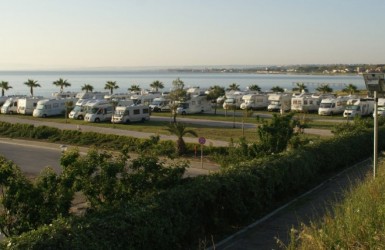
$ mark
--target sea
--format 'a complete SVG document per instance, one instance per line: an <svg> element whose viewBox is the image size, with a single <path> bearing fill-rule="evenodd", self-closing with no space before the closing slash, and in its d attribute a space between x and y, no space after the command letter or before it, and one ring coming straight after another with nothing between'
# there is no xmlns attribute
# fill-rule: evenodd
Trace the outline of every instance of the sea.
<svg viewBox="0 0 385 250"><path fill-rule="evenodd" d="M0 81L7 81L12 88L6 91L4 95L30 95L29 88L24 83L31 79L37 81L41 86L33 89L35 96L52 97L53 93L59 92L59 88L52 83L62 78L72 85L64 89L64 92L81 92L81 87L85 84L89 84L94 87L94 91L103 92L109 91L104 89L104 87L107 81L115 81L119 88L114 90L114 93L126 93L131 85L139 85L142 90L150 90L150 84L155 81L161 81L165 87L162 91L170 91L172 86L172 82L178 78L184 82L185 88L194 87L199 87L202 89L207 89L211 86L217 85L225 88L234 83L238 84L241 90L246 90L249 85L258 85L264 91L268 91L273 87L278 86L289 91L293 89L297 83L304 83L310 92L315 92L315 89L322 84L328 84L335 91L343 89L346 85L351 84L355 85L359 89L365 89L365 84L362 75L310 75L288 74L270 74L230 73L190 72L155 71L49 71L0 71Z"/></svg>

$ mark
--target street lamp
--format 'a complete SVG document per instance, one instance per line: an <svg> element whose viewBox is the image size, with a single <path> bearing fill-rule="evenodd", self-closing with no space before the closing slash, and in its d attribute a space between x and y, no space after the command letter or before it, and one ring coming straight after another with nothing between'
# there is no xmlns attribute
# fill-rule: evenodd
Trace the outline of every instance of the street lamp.
<svg viewBox="0 0 385 250"><path fill-rule="evenodd" d="M385 87L384 76L385 74L381 73L367 73L363 75L366 87L369 92L369 95L374 97L374 145L373 166L373 176L375 179L376 175L376 171L378 163L378 115L377 111L378 105L378 95L381 95L385 93Z"/></svg>

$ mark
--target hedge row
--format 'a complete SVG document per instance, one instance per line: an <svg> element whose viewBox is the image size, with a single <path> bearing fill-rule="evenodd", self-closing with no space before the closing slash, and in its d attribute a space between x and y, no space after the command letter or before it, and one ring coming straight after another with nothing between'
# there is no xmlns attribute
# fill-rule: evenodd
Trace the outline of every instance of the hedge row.
<svg viewBox="0 0 385 250"><path fill-rule="evenodd" d="M128 204L118 210L100 212L69 220L59 220L51 225L12 239L10 248L21 249L196 249L211 245L211 236L216 243L226 234L253 221L272 209L289 197L296 195L304 189L316 184L324 177L332 173L352 165L372 155L373 145L373 136L371 131L347 137L338 137L312 144L301 149L243 163L216 174L187 179L185 183L159 195L154 197L145 204ZM379 140L379 150L385 150L385 140ZM379 138L385 138L385 129L381 128L379 132Z"/></svg>
<svg viewBox="0 0 385 250"><path fill-rule="evenodd" d="M152 151L155 155L164 156L175 156L175 143L169 140L155 141L151 139L136 138L134 137L109 134L102 134L94 132L84 132L76 130L62 130L57 128L45 126L36 126L28 124L15 124L4 122L0 122L0 136L15 138L43 140L50 142L70 144L76 146L89 146L96 145L100 148L111 150L120 150L124 147L128 147L130 152L140 153L144 151ZM206 153L217 152L223 152L224 148L207 147ZM187 143L187 149L189 154L194 155L194 144Z"/></svg>

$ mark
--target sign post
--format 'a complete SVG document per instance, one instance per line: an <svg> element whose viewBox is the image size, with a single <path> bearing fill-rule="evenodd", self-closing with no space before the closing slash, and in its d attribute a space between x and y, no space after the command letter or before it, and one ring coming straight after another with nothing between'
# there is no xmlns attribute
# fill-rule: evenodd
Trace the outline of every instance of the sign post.
<svg viewBox="0 0 385 250"><path fill-rule="evenodd" d="M201 168L203 168L203 145L205 144L206 140L204 137L200 137L198 140L198 141L201 146Z"/></svg>

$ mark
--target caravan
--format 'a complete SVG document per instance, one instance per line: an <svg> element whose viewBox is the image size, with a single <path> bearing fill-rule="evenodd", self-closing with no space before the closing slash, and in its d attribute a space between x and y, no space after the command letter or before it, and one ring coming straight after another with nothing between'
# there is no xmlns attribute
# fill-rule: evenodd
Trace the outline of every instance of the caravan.
<svg viewBox="0 0 385 250"><path fill-rule="evenodd" d="M344 112L347 102L349 98L348 96L340 96L336 98L328 98L322 99L322 100L319 107L318 112L319 115L330 115L332 116L336 114L341 114Z"/></svg>
<svg viewBox="0 0 385 250"><path fill-rule="evenodd" d="M39 97L33 96L35 97L29 97L19 98L18 100L17 109L17 113L25 115L32 115L34 110L37 106L38 101L39 101L45 98L37 96Z"/></svg>
<svg viewBox="0 0 385 250"><path fill-rule="evenodd" d="M183 115L207 112L212 110L211 104L212 103L207 100L207 95L203 94L201 95L191 95L189 99L183 102L179 102L176 112Z"/></svg>
<svg viewBox="0 0 385 250"><path fill-rule="evenodd" d="M137 122L139 121L143 122L150 119L150 109L148 106L144 105L136 105L134 106L120 106L116 107L116 108L111 119L112 124L113 123L124 123Z"/></svg>
<svg viewBox="0 0 385 250"><path fill-rule="evenodd" d="M97 122L95 123L106 121L111 121L112 116L114 111L114 105L110 102L106 100L90 100L85 104L84 108L86 111L86 115L84 116L84 120L88 122Z"/></svg>
<svg viewBox="0 0 385 250"><path fill-rule="evenodd" d="M225 99L223 103L223 109L227 110L234 109L239 109L241 104L243 101L242 97L244 96L244 93L239 91L234 91L236 92L230 91L232 92L226 93Z"/></svg>
<svg viewBox="0 0 385 250"><path fill-rule="evenodd" d="M335 96L331 94L312 94L304 93L300 95L292 98L291 103L291 109L292 111L303 112L318 112L319 107L322 100L328 98L335 98Z"/></svg>
<svg viewBox="0 0 385 250"><path fill-rule="evenodd" d="M170 105L170 101L167 99L163 97L157 97L159 98L154 98L154 99L150 105L149 106L151 110L155 112L164 111L170 111L171 109Z"/></svg>
<svg viewBox="0 0 385 250"><path fill-rule="evenodd" d="M354 99L350 99L347 101L347 105L343 114L343 117L348 118L360 117L367 116L372 114L374 110L374 99L366 98L352 98Z"/></svg>
<svg viewBox="0 0 385 250"><path fill-rule="evenodd" d="M44 117L63 115L65 114L67 109L71 107L76 100L75 98L65 98L61 99L43 99L38 101L36 107L33 111L33 116L36 117L41 117L46 118Z"/></svg>
<svg viewBox="0 0 385 250"><path fill-rule="evenodd" d="M247 94L242 97L243 103L241 103L240 108L243 109L251 109L255 110L260 109L265 109L267 108L269 103L267 94L259 93L261 94Z"/></svg>
<svg viewBox="0 0 385 250"><path fill-rule="evenodd" d="M10 114L17 113L18 103L18 99L22 97L15 96L7 99L1 107L1 113L4 114Z"/></svg>
<svg viewBox="0 0 385 250"><path fill-rule="evenodd" d="M268 97L269 104L267 108L268 111L281 111L281 110L285 112L290 110L291 109L291 105L292 95L287 93L273 93L275 94L270 94Z"/></svg>

